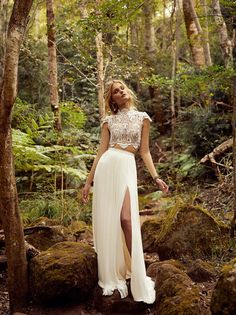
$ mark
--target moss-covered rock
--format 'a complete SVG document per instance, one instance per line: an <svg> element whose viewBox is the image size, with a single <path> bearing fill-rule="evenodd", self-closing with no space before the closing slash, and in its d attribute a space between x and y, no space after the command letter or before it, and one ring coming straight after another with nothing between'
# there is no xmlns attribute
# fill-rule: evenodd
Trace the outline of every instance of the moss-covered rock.
<svg viewBox="0 0 236 315"><path fill-rule="evenodd" d="M49 226L45 225L45 227L40 225L36 226L35 225L35 230L32 230L31 234L25 236L26 241L41 251L46 250L55 244L60 242L67 241L75 241L76 239L71 232L70 234L69 230L65 227L60 225L54 226Z"/></svg>
<svg viewBox="0 0 236 315"><path fill-rule="evenodd" d="M144 243L144 251L156 251L158 254L161 260L186 258L191 260L200 258L209 259L218 255L221 254L229 240L228 234L229 228L222 223L217 221L208 211L198 206L185 205L184 205L171 209L164 220L156 219L144 222L142 226L142 231Z"/></svg>
<svg viewBox="0 0 236 315"><path fill-rule="evenodd" d="M37 302L47 304L53 302L64 300L74 300L79 301L84 300L98 282L97 276L98 275L96 254L91 246L77 242L63 242L55 245L40 254L31 260L30 265L30 286L33 299Z"/></svg>
<svg viewBox="0 0 236 315"><path fill-rule="evenodd" d="M153 279L155 279L157 274L158 268L160 266L164 264L169 264L183 271L187 270L186 269L184 265L179 261L177 260L172 259L168 260L155 262L151 264L150 265L147 269L147 275Z"/></svg>
<svg viewBox="0 0 236 315"><path fill-rule="evenodd" d="M213 265L209 262L202 261L201 259L196 259L189 267L187 271L188 276L194 281L197 282L202 282L209 281L215 278L216 277L216 273Z"/></svg>
<svg viewBox="0 0 236 315"><path fill-rule="evenodd" d="M236 312L236 258L232 260L222 268L220 276L212 295L211 304L211 310L213 315L221 315L225 314L230 315L234 315Z"/></svg>
<svg viewBox="0 0 236 315"><path fill-rule="evenodd" d="M81 241L86 243L90 245L93 245L93 234L92 227L88 225L83 221L73 221L68 227L69 231L75 236L76 240L77 241Z"/></svg>
<svg viewBox="0 0 236 315"><path fill-rule="evenodd" d="M155 315L187 315L201 315L200 302L200 294L199 290L192 282L185 272L168 263L164 263L157 266L156 279L156 300Z"/></svg>

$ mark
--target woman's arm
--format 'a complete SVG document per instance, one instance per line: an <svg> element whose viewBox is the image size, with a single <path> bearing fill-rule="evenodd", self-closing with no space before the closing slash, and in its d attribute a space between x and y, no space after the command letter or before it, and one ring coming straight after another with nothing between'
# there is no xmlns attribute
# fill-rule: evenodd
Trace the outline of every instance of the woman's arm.
<svg viewBox="0 0 236 315"><path fill-rule="evenodd" d="M101 130L101 139L97 154L94 160L92 167L88 176L86 180L85 185L82 192L82 198L84 202L87 202L88 200L89 192L91 185L93 181L95 171L99 160L103 153L108 149L109 143L110 135L108 127L108 123L104 123Z"/></svg>
<svg viewBox="0 0 236 315"><path fill-rule="evenodd" d="M148 119L144 119L143 123L141 139L140 150L140 154L150 174L154 180L156 184L158 184L162 191L164 192L168 192L168 185L158 177L150 152L149 147L149 137L150 123Z"/></svg>

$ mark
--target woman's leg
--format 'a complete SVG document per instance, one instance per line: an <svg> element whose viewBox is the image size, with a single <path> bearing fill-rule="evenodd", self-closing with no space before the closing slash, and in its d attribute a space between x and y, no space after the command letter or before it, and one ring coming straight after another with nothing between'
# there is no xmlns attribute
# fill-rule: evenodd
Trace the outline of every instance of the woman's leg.
<svg viewBox="0 0 236 315"><path fill-rule="evenodd" d="M130 254L131 257L132 241L132 234L131 215L130 198L130 194L128 188L127 188L124 199L121 211L121 224L124 234L127 247Z"/></svg>

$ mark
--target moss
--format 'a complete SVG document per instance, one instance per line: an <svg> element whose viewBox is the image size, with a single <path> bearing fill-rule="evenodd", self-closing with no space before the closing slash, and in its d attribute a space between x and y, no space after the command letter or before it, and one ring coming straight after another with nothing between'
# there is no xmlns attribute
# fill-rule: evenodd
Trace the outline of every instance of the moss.
<svg viewBox="0 0 236 315"><path fill-rule="evenodd" d="M33 259L30 264L30 274L32 295L37 302L47 302L59 298L70 298L70 295L76 295L77 299L83 299L89 291L97 282L97 261L95 252L91 247L85 244L72 242L62 242L64 243L59 243L53 246Z"/></svg>
<svg viewBox="0 0 236 315"><path fill-rule="evenodd" d="M236 283L236 258L234 258L222 268L220 276L218 281L213 292L211 302L211 310L213 315L226 314L232 315L235 314L236 304L236 289L235 291Z"/></svg>
<svg viewBox="0 0 236 315"><path fill-rule="evenodd" d="M163 264L159 266L156 280L158 284L157 287L157 306L155 314L170 315L174 315L178 314L183 315L200 314L200 309L199 305L200 297L198 288L194 286L189 277L182 271L172 265L168 263Z"/></svg>

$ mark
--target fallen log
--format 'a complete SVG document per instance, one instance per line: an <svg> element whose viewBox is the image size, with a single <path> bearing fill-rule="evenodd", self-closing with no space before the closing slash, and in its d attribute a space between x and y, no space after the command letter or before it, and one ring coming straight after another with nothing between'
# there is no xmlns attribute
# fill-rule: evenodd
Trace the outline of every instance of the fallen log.
<svg viewBox="0 0 236 315"><path fill-rule="evenodd" d="M206 163L208 160L213 164L224 166L216 162L215 157L220 155L226 151L233 146L233 138L231 138L225 141L215 148L213 150L211 153L205 155L200 161L200 163Z"/></svg>

